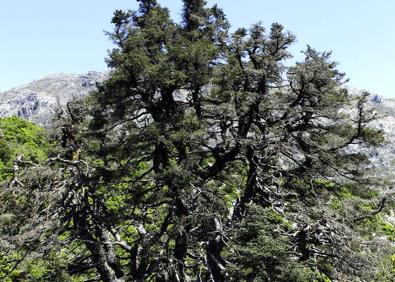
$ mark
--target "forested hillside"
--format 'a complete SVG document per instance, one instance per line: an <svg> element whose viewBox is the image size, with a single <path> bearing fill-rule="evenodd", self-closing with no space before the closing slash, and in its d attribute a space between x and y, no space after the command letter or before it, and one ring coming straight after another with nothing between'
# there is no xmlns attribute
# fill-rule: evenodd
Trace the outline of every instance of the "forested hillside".
<svg viewBox="0 0 395 282"><path fill-rule="evenodd" d="M203 0L183 0L182 23L173 21L168 10L153 0L139 0L139 11L115 11L112 21L115 30L108 34L114 45L106 60L111 71L107 80L97 85L97 89L85 98L76 99L58 111L51 130L45 132L32 124L13 118L0 120L0 157L4 167L0 195L0 280L9 281L369 281L395 281L395 227L385 219L394 210L393 191L389 182L371 171L369 155L385 143L382 130L373 126L378 115L371 106L367 91L351 96L346 87L347 78L332 60L330 52L320 52L309 46L304 52L304 59L288 68L289 50L296 37L277 22L267 28L259 24L231 32L226 16L218 6L208 7Z"/></svg>

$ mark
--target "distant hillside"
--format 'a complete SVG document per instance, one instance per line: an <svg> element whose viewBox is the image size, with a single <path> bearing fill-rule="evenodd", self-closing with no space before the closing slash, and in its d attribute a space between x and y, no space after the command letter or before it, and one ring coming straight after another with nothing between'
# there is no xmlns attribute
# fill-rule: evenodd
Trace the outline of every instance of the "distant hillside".
<svg viewBox="0 0 395 282"><path fill-rule="evenodd" d="M0 93L0 117L11 116L17 116L31 121L42 126L48 126L51 121L54 111L56 107L64 105L74 97L85 96L91 91L95 89L95 83L103 81L106 77L106 73L94 72L89 72L86 74L61 74L51 75L22 86L17 87L5 92Z"/></svg>
<svg viewBox="0 0 395 282"><path fill-rule="evenodd" d="M372 125L377 128L383 130L385 137L385 144L379 147L376 152L370 152L369 156L372 161L373 165L380 171L380 175L389 180L395 184L395 178L393 174L395 167L395 100L391 99L383 98L373 94L371 101L374 108L379 114L380 118L373 122Z"/></svg>

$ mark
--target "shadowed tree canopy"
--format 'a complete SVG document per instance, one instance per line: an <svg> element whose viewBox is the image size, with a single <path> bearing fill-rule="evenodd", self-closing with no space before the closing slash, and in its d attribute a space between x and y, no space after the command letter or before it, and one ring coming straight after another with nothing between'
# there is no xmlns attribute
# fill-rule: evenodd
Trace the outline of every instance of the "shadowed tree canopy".
<svg viewBox="0 0 395 282"><path fill-rule="evenodd" d="M378 182L367 173L368 156L351 148L377 146L383 141L381 132L368 126L376 116L368 106L368 92L357 96L350 95L345 87L345 76L331 59L330 52L319 52L308 46L304 60L286 68L286 60L292 57L288 50L296 37L276 22L267 29L260 24L230 32L228 22L222 10L216 6L207 7L204 0L184 0L181 24L172 20L168 10L153 0L139 0L139 11L115 11L113 19L114 31L108 34L115 45L106 60L111 70L109 79L100 85L86 100L72 103L57 122L60 128L53 138L61 141L58 149L46 162L29 167L21 180L27 187L14 193L12 197L21 197L28 191L39 191L44 204L36 207L37 217L24 219L14 234L29 232L35 243L18 245L18 239L10 243L14 249L27 256L38 257L48 264L50 250L68 251L61 259L63 265L42 274L45 279L62 276L66 279L87 279L107 281L321 281L359 279L374 280L380 265L391 251L386 242L365 236L390 197L379 192ZM6 207L7 213L12 213L12 207Z"/></svg>

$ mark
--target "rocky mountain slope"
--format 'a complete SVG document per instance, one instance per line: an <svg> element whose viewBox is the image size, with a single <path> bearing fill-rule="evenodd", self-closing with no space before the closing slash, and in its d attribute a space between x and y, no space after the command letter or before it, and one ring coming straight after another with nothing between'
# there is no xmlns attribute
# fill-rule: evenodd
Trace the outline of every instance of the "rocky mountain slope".
<svg viewBox="0 0 395 282"><path fill-rule="evenodd" d="M80 75L76 74L60 74L48 76L25 85L20 86L0 94L0 117L9 116L17 116L29 120L42 126L46 126L50 123L56 108L64 105L73 98L86 95L95 88L96 82L101 82L106 78L106 74L98 72L89 72L85 74Z"/></svg>
<svg viewBox="0 0 395 282"><path fill-rule="evenodd" d="M373 122L372 121L372 126L380 129L384 132L385 138L385 143L373 151L368 152L370 158L373 164L377 169L381 177L385 178L395 184L395 178L393 174L395 167L395 100L383 98L376 95L374 95L371 100L371 103L380 116L380 118Z"/></svg>

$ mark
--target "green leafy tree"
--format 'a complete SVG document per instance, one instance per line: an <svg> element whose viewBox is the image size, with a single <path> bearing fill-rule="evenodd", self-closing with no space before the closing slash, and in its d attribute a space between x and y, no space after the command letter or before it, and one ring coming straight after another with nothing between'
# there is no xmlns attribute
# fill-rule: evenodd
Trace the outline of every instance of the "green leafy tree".
<svg viewBox="0 0 395 282"><path fill-rule="evenodd" d="M15 117L0 118L0 180L8 178L12 175L14 161L19 154L26 161L30 161L34 162L46 159L48 151L50 146L46 140L46 136L43 129L31 123Z"/></svg>

